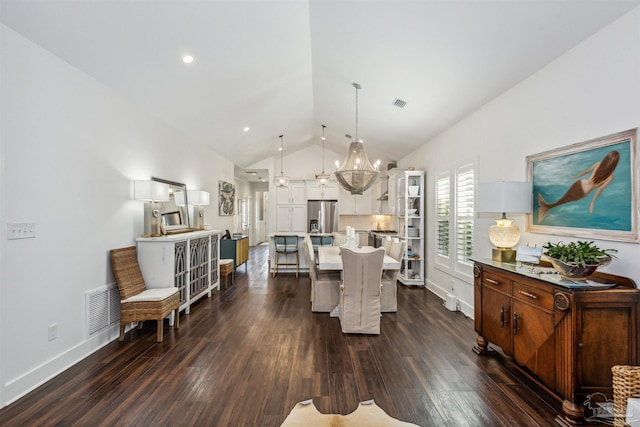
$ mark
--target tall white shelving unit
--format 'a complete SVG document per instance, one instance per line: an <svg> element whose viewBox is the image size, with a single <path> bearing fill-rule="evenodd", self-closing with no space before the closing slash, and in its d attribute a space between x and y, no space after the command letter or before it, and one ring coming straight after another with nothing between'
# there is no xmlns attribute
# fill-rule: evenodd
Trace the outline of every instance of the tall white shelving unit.
<svg viewBox="0 0 640 427"><path fill-rule="evenodd" d="M425 286L425 261L426 257L425 246L425 171L411 170L406 170L395 175L396 187L396 216L398 235L406 244L401 263L401 269L397 279L404 285Z"/></svg>

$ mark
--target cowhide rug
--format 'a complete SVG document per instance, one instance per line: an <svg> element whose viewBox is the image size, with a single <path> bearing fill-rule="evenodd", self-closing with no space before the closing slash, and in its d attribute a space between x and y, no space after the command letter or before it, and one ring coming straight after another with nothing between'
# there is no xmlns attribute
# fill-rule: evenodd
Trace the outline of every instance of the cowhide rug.
<svg viewBox="0 0 640 427"><path fill-rule="evenodd" d="M407 427L409 426L420 427L414 424L397 420L391 417L375 404L373 400L361 402L356 410L348 415L330 414L324 414L319 412L311 400L301 402L297 403L280 427L359 427Z"/></svg>

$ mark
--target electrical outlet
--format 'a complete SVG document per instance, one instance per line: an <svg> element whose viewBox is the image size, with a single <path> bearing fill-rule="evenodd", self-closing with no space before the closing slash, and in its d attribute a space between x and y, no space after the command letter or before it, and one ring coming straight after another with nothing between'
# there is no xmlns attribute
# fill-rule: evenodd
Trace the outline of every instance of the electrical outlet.
<svg viewBox="0 0 640 427"><path fill-rule="evenodd" d="M13 222L7 224L7 239L17 239L36 238L36 222Z"/></svg>
<svg viewBox="0 0 640 427"><path fill-rule="evenodd" d="M51 341L55 340L57 337L57 323L55 323L48 326L48 340Z"/></svg>

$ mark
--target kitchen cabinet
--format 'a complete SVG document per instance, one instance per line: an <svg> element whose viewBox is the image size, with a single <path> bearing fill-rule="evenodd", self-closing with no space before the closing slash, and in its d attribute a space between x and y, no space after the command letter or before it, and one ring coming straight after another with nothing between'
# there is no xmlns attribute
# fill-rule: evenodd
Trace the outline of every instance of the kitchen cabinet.
<svg viewBox="0 0 640 427"><path fill-rule="evenodd" d="M368 215L372 214L372 193L370 189L366 191L361 195L353 195L348 191L340 187L339 192L338 204L339 214L342 215Z"/></svg>
<svg viewBox="0 0 640 427"><path fill-rule="evenodd" d="M276 232L301 232L303 233L307 231L306 218L306 205L278 205L276 208Z"/></svg>
<svg viewBox="0 0 640 427"><path fill-rule="evenodd" d="M387 204L382 206L382 213L389 215L395 215L398 213L397 208L397 196L398 180L400 177L404 177L404 171L398 168L394 168L386 172L387 178Z"/></svg>
<svg viewBox="0 0 640 427"><path fill-rule="evenodd" d="M584 411L583 403L591 393L601 393L612 399L611 370L612 365L638 365L638 310L640 302L640 292L631 279L597 272L589 278L590 284L562 279L557 274L539 274L529 268L487 260L474 260L474 293L475 329L478 334L474 350L479 356L495 351L489 345L500 347L508 364L514 361L514 365L562 404L564 422L579 423L583 421Z"/></svg>
<svg viewBox="0 0 640 427"><path fill-rule="evenodd" d="M329 181L326 186L320 186L315 179L314 181L307 181L306 186L306 196L307 200L338 200L338 183L334 181Z"/></svg>
<svg viewBox="0 0 640 427"><path fill-rule="evenodd" d="M290 181L289 187L276 187L276 232L306 232L307 228L306 219L306 186L304 181Z"/></svg>
<svg viewBox="0 0 640 427"><path fill-rule="evenodd" d="M288 187L276 187L276 203L279 205L285 204L290 205L302 205L306 204L306 186L304 181L290 181Z"/></svg>
<svg viewBox="0 0 640 427"><path fill-rule="evenodd" d="M380 199L382 194L382 178L378 178L378 180L372 185L370 189L371 193L371 201L372 205L371 209L371 213L377 215L382 214L382 203Z"/></svg>
<svg viewBox="0 0 640 427"><path fill-rule="evenodd" d="M188 315L191 306L194 302L205 296L211 296L212 289L219 289L219 231L196 231L186 233L146 238L141 237L136 239L139 265L144 278L149 287L177 287L180 292L180 311L184 310Z"/></svg>

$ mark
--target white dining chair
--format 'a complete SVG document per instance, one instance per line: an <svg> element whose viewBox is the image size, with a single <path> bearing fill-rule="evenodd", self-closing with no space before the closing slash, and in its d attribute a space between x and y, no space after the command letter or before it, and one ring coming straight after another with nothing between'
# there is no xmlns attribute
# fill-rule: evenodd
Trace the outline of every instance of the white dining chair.
<svg viewBox="0 0 640 427"><path fill-rule="evenodd" d="M380 303L381 289L381 279L383 263L385 253L382 247L369 252L357 252L343 247L341 253L343 265L343 280L340 288L339 317L343 333L380 334L380 325L381 307Z"/></svg>

